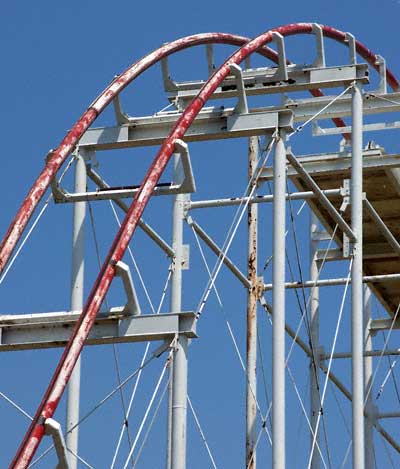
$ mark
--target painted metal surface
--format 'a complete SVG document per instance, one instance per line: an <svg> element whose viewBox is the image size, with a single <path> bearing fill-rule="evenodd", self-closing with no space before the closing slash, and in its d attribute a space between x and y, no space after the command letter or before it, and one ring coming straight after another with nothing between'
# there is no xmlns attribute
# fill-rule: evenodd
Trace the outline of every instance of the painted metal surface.
<svg viewBox="0 0 400 469"><path fill-rule="evenodd" d="M147 69L169 55L180 50L200 44L219 43L238 45L242 45L247 42L249 38L223 33L206 33L183 38L165 45L161 47L137 62L116 78L89 107L75 124L57 148L49 153L45 166L23 202L0 245L0 273L4 269L29 220L48 187L51 181L68 156L72 152L80 138L103 110L126 86ZM284 36L299 34L312 34L314 29L311 23L288 24L275 30ZM356 41L357 52L374 68L379 72L379 65L378 56L365 47L362 43ZM324 35L344 44L347 39L347 34L328 26L321 26ZM262 44L257 52L274 61L279 61L276 52ZM387 67L386 72L387 83L395 90L399 90L399 82ZM316 97L324 95L320 90L311 90L312 95ZM334 118L335 124L340 127L345 126L343 120ZM270 31L261 35L270 34L270 36L264 43L270 42L272 37Z"/></svg>
<svg viewBox="0 0 400 469"><path fill-rule="evenodd" d="M247 211L248 233L247 268L247 278L251 285L247 292L247 331L246 354L246 461L246 468L251 469L256 469L257 414L256 400L257 398L257 307L260 290L257 275L258 245L258 204L249 204ZM251 181L257 169L259 149L257 137L250 137L248 144L248 180Z"/></svg>
<svg viewBox="0 0 400 469"><path fill-rule="evenodd" d="M125 71L114 79L110 84L88 108L82 115L55 150L51 150L47 158L45 166L36 180L23 202L0 245L0 273L4 269L29 220L38 204L49 186L51 181L68 156L73 150L82 136L99 115L124 88L147 69L165 57L186 48L209 43L220 43L236 45L241 45L247 42L249 38L223 33L206 33L185 37L164 45L143 58L131 66ZM264 48L260 53L268 58L273 58L276 53L270 49Z"/></svg>
<svg viewBox="0 0 400 469"><path fill-rule="evenodd" d="M72 256L71 277L71 295L70 299L71 311L82 310L84 299L85 236L86 202L80 202L74 205L73 222ZM66 445L69 450L68 456L70 469L77 469L78 465L78 460L75 456L78 452L78 439L79 431L78 427L73 429L72 428L79 419L80 395L81 357L79 357L76 363L69 382L67 390L66 419ZM85 160L82 155L77 154L75 165L75 191L81 191L86 189L87 180Z"/></svg>
<svg viewBox="0 0 400 469"><path fill-rule="evenodd" d="M179 467L186 462L186 438L179 437L186 434L186 403L187 381L187 363L185 364L186 359L187 347L184 351L180 342L175 349L173 354L173 358L169 366L169 373L170 379L168 385L168 390L169 396L168 403L167 440L167 469L171 469L175 467L172 462L180 461ZM181 313L182 303L182 266L184 258L183 253L183 234L184 204L188 197L184 194L177 194L174 199L172 214L172 244L175 254L173 261L173 269L171 277L171 286L170 309L177 313ZM183 177L179 154L177 152L174 156L174 183ZM183 385L185 396L179 395L180 391L176 386L175 376L177 376L177 382ZM179 335L179 341L183 337Z"/></svg>
<svg viewBox="0 0 400 469"><path fill-rule="evenodd" d="M272 354L273 358L272 367L272 439L273 443L272 454L272 469L285 469L286 457L285 418L286 414L285 409L285 322L285 284L286 240L285 236L286 224L286 152L284 140L285 136L281 134L276 144L274 159L274 179L273 190L274 194L273 211L273 275L272 304L273 315L272 330Z"/></svg>
<svg viewBox="0 0 400 469"><path fill-rule="evenodd" d="M318 418L321 411L321 406L319 368L319 363L320 359L319 352L319 287L313 287L310 292L310 343L312 356L309 363L310 375L310 424L313 431L310 436L310 447L312 448L313 444L314 434L318 425ZM315 282L319 276L319 268L316 255L318 248L319 240L314 238L315 233L318 229L318 219L312 210L310 216L310 281ZM319 469L321 465L320 453L314 450L311 461L311 469ZM318 434L315 441L318 446L320 441Z"/></svg>
<svg viewBox="0 0 400 469"><path fill-rule="evenodd" d="M273 34L278 33L284 36L313 33L313 26L310 22L283 26L266 32L246 43L237 51L210 77L197 96L186 109L161 147L149 169L105 260L83 310L41 403L14 459L11 464L11 468L24 468L28 466L44 434L44 422L54 414L75 364L114 276L116 263L121 260L155 186L175 149L175 141L183 138L187 129L218 85L229 75L231 65L240 63L273 39ZM79 139L101 111L137 76L163 57L191 45L216 42L237 44L240 40L235 36L216 33L188 37L166 45L141 60L115 79L96 101L91 105L67 135L58 148L50 153L45 167L19 210L0 247L0 269L4 268L17 242L37 205L59 168L76 145ZM377 57L358 41L356 45L358 53L374 67L377 68ZM326 26L322 26L324 35L340 42L345 42L346 34ZM400 84L387 69L387 81L396 90ZM268 53L262 48L262 53Z"/></svg>
<svg viewBox="0 0 400 469"><path fill-rule="evenodd" d="M353 260L351 272L351 297L352 313L351 317L352 337L352 393L353 397L352 404L352 428L353 448L352 452L354 468L365 468L364 416L364 362L363 358L364 348L363 309L363 256L362 252L363 236L363 203L362 199L363 181L363 166L362 157L363 153L362 140L362 126L363 122L362 107L362 97L361 86L357 84L353 87L352 106L352 160L350 201L351 199L351 226L356 238L353 244Z"/></svg>

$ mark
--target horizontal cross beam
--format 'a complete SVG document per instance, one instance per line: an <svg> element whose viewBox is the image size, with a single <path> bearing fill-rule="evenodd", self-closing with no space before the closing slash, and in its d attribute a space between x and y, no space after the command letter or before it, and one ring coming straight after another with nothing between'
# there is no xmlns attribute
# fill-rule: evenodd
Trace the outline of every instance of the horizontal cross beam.
<svg viewBox="0 0 400 469"><path fill-rule="evenodd" d="M248 96L277 93L295 92L313 89L328 88L346 86L357 80L363 83L368 83L368 66L364 64L329 67L300 67L296 65L287 66L287 80L279 80L276 76L277 68L268 68L246 69L242 71L244 90ZM194 98L205 83L202 79L197 81L183 82L173 82L174 89L168 93L169 100L173 102L177 99L186 100L190 100ZM234 98L239 96L240 92L238 89L236 80L233 74L228 76L214 92L211 99L215 99Z"/></svg>
<svg viewBox="0 0 400 469"><path fill-rule="evenodd" d="M183 334L190 338L196 338L196 315L192 312L160 314L156 315L150 314L133 316L124 314L125 307L116 307L107 312L99 314L86 342L86 345L96 345L112 343L138 342L163 340L172 338L177 334ZM14 315L0 315L0 352L7 351L61 347L66 345L80 312L59 312L55 313L45 313Z"/></svg>
<svg viewBox="0 0 400 469"><path fill-rule="evenodd" d="M314 98L288 100L282 105L251 109L248 114L237 115L234 108L214 107L203 108L185 135L185 142L244 137L255 135L261 135L277 126L289 130L293 122L303 122L313 118L318 112L318 120L331 119L337 117L351 117L351 94L346 94L332 103L334 96L325 96ZM182 114L179 110L169 112L161 112L152 116L130 118L128 123L114 127L106 127L89 129L81 139L79 145L83 147L88 147L98 150L160 145L170 132ZM400 92L380 94L366 94L363 98L363 114L368 115L400 111Z"/></svg>
<svg viewBox="0 0 400 469"><path fill-rule="evenodd" d="M236 114L231 110L225 111L222 107L208 111L202 111L195 120L185 134L185 142L201 141L245 137L275 132L278 127L289 132L292 130L293 115L292 111L282 110L270 112L269 110L244 114ZM83 136L79 143L79 147L87 147L97 150L103 150L156 145L160 145L169 134L181 114L175 113L166 113L149 117L134 119L128 124L120 126L89 129Z"/></svg>
<svg viewBox="0 0 400 469"><path fill-rule="evenodd" d="M299 156L297 158L302 164L310 176L318 176L331 174L337 172L350 171L352 163L351 160L351 153L342 152L344 153L328 153L319 155ZM363 170L366 171L379 169L383 170L400 167L400 154L384 154L381 149L372 149L363 151ZM259 179L265 181L273 179L273 167L265 167ZM297 178L298 174L295 168L288 166L287 175L291 178Z"/></svg>

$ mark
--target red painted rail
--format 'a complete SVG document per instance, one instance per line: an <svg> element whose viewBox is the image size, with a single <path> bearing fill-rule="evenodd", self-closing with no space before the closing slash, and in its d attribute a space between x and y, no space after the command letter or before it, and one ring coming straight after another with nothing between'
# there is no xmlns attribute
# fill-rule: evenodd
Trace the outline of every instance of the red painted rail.
<svg viewBox="0 0 400 469"><path fill-rule="evenodd" d="M232 55L227 60L209 79L181 116L159 150L143 181L137 194L133 201L119 230L74 329L53 376L29 428L11 464L10 468L27 468L44 434L44 421L54 414L78 357L115 274L115 265L123 256L152 192L174 151L175 141L184 137L185 133L205 103L223 80L229 75L231 63L239 64L250 55L271 41L273 30L285 36L312 33L312 23L301 23L283 26L266 32L246 43ZM57 170L65 160L83 134L97 116L126 85L155 62L175 51L183 49L188 44L202 44L212 42L228 42L238 44L238 37L216 33L215 34L192 36L167 44L135 64L114 81L96 101L88 109L49 159L37 182L33 187L24 202L0 247L0 263L3 268L36 206ZM376 69L377 56L360 43L356 42L357 52ZM345 33L326 26L322 26L324 35L340 42L345 42ZM388 69L386 78L390 86L397 90L400 84Z"/></svg>

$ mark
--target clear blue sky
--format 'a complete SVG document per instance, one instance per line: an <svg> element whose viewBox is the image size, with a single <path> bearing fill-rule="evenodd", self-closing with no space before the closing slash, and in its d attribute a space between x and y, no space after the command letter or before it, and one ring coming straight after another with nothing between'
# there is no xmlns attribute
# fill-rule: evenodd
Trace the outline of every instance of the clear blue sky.
<svg viewBox="0 0 400 469"><path fill-rule="evenodd" d="M0 237L4 233L32 182L41 169L48 150L56 146L81 113L116 74L141 57L167 41L198 32L222 31L253 37L270 28L293 22L320 22L350 32L374 51L384 56L395 74L399 68L397 34L400 2L392 0L353 2L340 0L331 3L318 1L269 3L256 0L252 2L134 2L74 1L68 2L8 2L3 4L0 24L1 76L2 104L0 108L2 128ZM219 468L242 468L244 457L244 378L226 330L224 314L230 316L242 353L245 349L244 293L226 272L218 283L224 307L221 313L216 299L212 298L199 325L200 339L191 346L189 390ZM5 281L0 287L1 313L20 312L63 311L69 308L71 206L51 206ZM242 195L245 185L246 141L196 145L191 150L200 191L193 198ZM33 351L0 355L0 391L15 399L27 412L33 414L57 361L59 351ZM120 403L117 397L83 426L80 454L96 468L109 467L121 421ZM116 384L112 347L97 347L85 352L83 368L83 409L89 409ZM148 148L142 151L113 153L99 156L100 168L115 184L136 184L157 148ZM126 93L126 110L133 115L151 115L167 104L162 92L159 69L136 81L132 94ZM304 467L307 456L307 432L293 388L288 380L288 467ZM133 248L152 298L157 303L166 274L167 261L139 234ZM28 421L0 399L0 467L6 467L26 429ZM339 467L348 442L345 426L339 416L332 391L328 397L327 428L333 467ZM194 310L207 278L191 233L187 231L185 236L192 246L192 272L185 275L184 309ZM165 421L165 408L158 417L139 467L163 468ZM93 206L102 258L106 252L116 230L108 204ZM134 435L160 370L161 360L145 372L130 428ZM210 463L192 420L189 415L188 468L207 468ZM195 214L221 244L234 211ZM329 349L335 323L331 318L337 311L342 287L327 293L322 302L326 319L323 336ZM338 139L311 139L309 130L292 145L295 152L332 151L338 147ZM170 207L170 200L152 202L146 217L168 239L170 235L167 225ZM291 38L288 42L288 58L297 62L311 61L315 53L310 40ZM144 346L129 345L118 348L122 377L137 367ZM292 367L302 395L307 406L307 364L301 352L294 355ZM171 68L178 78L195 78L200 65L176 58ZM260 266L270 251L271 237L270 212L261 216L261 237L266 241L261 253ZM260 332L267 373L270 366L270 330L260 310ZM87 289L96 275L96 261L89 223L87 229L88 248ZM240 230L231 256L245 269L245 232ZM394 134L370 136L385 144L389 152L399 152ZM328 62L340 64L346 57L339 47L329 45ZM377 457L381 468L390 465L385 448L377 437ZM262 467L269 467L270 445L262 438L259 456L265 458ZM392 391L388 389L383 405L386 410L399 410ZM300 232L304 269L308 261L307 235L304 229ZM288 299L294 325L299 316L293 296ZM120 290L110 293L110 304L117 305L121 300ZM332 275L345 275L346 266L332 268ZM347 365L336 365L346 383ZM343 333L340 350L347 350L347 334ZM265 408L265 397L260 380L260 404ZM63 403L55 417L62 421L65 409ZM299 217L299 226L306 226L308 214ZM55 458L49 457L40 467L50 467ZM144 295L140 292L143 309L149 311ZM341 399L345 413L349 416L350 406ZM393 424L389 429L398 437L398 428ZM101 122L111 124L109 113ZM391 452L391 456L398 465L398 456ZM70 187L71 178L67 176L66 185ZM168 311L168 299L162 311ZM211 162L217 170L210 172ZM126 443L121 454L126 454Z"/></svg>

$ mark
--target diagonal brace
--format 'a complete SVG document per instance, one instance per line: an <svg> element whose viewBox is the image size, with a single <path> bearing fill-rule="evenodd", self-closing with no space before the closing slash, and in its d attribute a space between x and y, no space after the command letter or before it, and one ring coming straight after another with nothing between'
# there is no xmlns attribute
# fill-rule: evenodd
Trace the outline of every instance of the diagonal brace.
<svg viewBox="0 0 400 469"><path fill-rule="evenodd" d="M337 224L342 231L348 236L350 240L354 242L356 239L353 231L333 205L329 200L324 193L317 184L312 178L304 167L302 163L297 159L290 150L286 155L290 163L301 177L308 187L310 189L314 192L317 198Z"/></svg>
<svg viewBox="0 0 400 469"><path fill-rule="evenodd" d="M171 258L175 256L175 253L172 247L168 245L168 243L149 225L140 218L138 225L162 250ZM98 173L89 166L87 168L87 173L89 177L98 187L102 189L106 189L110 187ZM118 198L113 201L127 214L128 209L128 205Z"/></svg>
<svg viewBox="0 0 400 469"><path fill-rule="evenodd" d="M396 254L400 257L400 245L392 233L381 218L380 216L368 199L364 198L364 205L367 210L370 217L374 222L383 235L391 246Z"/></svg>
<svg viewBox="0 0 400 469"><path fill-rule="evenodd" d="M246 288L251 288L251 283L246 277L230 259L225 255L223 255L223 252L220 248L204 230L189 216L187 216L186 220L189 226L191 226L198 235L209 247L213 252L223 260L223 262L228 268L239 280Z"/></svg>

